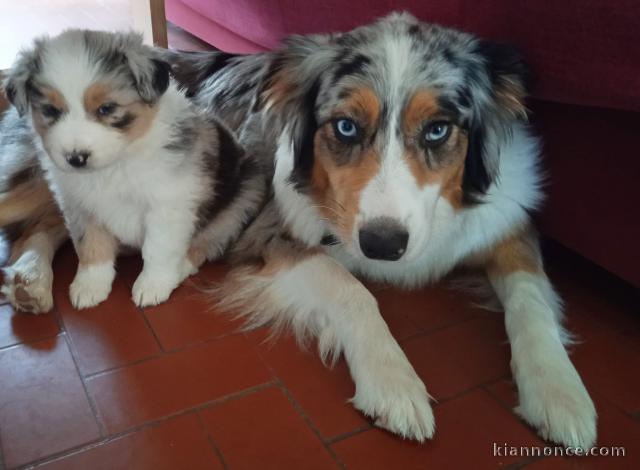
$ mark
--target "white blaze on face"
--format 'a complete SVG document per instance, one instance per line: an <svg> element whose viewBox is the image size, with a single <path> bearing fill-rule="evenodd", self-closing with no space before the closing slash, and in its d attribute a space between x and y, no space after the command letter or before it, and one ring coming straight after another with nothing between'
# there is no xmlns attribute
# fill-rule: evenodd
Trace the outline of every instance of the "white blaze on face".
<svg viewBox="0 0 640 470"><path fill-rule="evenodd" d="M411 171L404 156L406 150L402 141L394 131L390 133L388 144L381 157L380 171L367 185L361 193L358 213L354 226L353 240L358 240L360 229L372 220L383 218L395 221L409 233L409 239L404 259L410 259L424 242L428 236L429 222L433 215L440 190L439 185L433 184L420 187L414 175ZM397 117L391 121L396 126Z"/></svg>
<svg viewBox="0 0 640 470"><path fill-rule="evenodd" d="M385 95L389 108L389 118L388 127L382 130L386 138L380 156L381 160L379 172L367 185L361 193L358 213L354 224L353 239L358 241L360 229L372 220L382 218L394 221L405 229L410 235L404 259L410 259L423 246L429 235L429 221L433 216L440 189L438 184L419 185L406 160L407 152L403 138L396 130L402 129L402 121L404 98L406 94L406 75L411 64L410 50L411 46L408 38L402 36L383 42L386 62L388 91Z"/></svg>
<svg viewBox="0 0 640 470"><path fill-rule="evenodd" d="M57 166L65 171L75 171L67 162L67 155L73 152L86 152L90 154L86 168L98 168L108 165L118 157L125 144L125 139L115 130L109 128L90 118L85 108L84 93L91 85L100 79L100 74L96 64L90 60L81 42L67 40L51 43L43 54L43 70L42 81L55 89L63 96L68 109L46 133L43 137L44 147Z"/></svg>

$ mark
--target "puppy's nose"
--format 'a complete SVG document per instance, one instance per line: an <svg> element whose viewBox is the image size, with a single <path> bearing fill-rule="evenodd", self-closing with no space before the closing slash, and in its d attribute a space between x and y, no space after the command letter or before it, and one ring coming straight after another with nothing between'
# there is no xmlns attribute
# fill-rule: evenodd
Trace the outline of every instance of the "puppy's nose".
<svg viewBox="0 0 640 470"><path fill-rule="evenodd" d="M71 152L65 153L65 157L67 161L72 167L77 168L81 168L86 166L88 160L91 154L89 151L82 151L74 150Z"/></svg>
<svg viewBox="0 0 640 470"><path fill-rule="evenodd" d="M390 218L383 217L368 222L361 227L359 231L359 240L361 249L365 256L372 259L394 261L400 259L406 251L409 235L405 228L398 222Z"/></svg>

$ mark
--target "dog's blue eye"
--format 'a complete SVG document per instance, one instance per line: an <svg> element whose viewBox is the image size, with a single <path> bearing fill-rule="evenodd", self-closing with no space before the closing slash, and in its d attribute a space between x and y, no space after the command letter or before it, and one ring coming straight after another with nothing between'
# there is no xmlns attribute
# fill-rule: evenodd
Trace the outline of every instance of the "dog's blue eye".
<svg viewBox="0 0 640 470"><path fill-rule="evenodd" d="M116 108L116 104L114 103L105 103L98 107L97 112L99 116L106 116L114 112Z"/></svg>
<svg viewBox="0 0 640 470"><path fill-rule="evenodd" d="M60 116L61 112L61 110L51 105L44 105L41 109L41 113L45 118L56 119Z"/></svg>
<svg viewBox="0 0 640 470"><path fill-rule="evenodd" d="M445 122L436 122L429 125L425 130L424 135L424 139L427 145L431 145L440 143L444 141L449 136L451 129L450 123Z"/></svg>
<svg viewBox="0 0 640 470"><path fill-rule="evenodd" d="M338 139L346 143L354 143L358 140L359 136L359 127L353 120L345 118L334 120L333 125L335 134Z"/></svg>

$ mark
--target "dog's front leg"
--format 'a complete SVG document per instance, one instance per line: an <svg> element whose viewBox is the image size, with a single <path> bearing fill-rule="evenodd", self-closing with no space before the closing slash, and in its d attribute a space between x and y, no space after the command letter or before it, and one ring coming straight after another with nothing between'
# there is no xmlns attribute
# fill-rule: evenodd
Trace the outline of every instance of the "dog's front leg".
<svg viewBox="0 0 640 470"><path fill-rule="evenodd" d="M47 312L53 307L52 285L53 279L52 261L58 247L69 237L61 216L57 212L44 215L41 221L33 227L28 228L22 236L13 244L8 265L2 269L4 276L4 281L0 291L16 309L36 314Z"/></svg>
<svg viewBox="0 0 640 470"><path fill-rule="evenodd" d="M294 252L280 252L265 260L264 265L237 269L230 274L217 294L222 307L231 308L248 317L250 325L273 324L275 328L291 325L298 339L302 340L308 335L316 336L323 362L332 362L343 352L356 385L355 395L351 400L355 407L375 420L376 425L407 438L423 441L434 434L434 418L426 389L402 350L391 334L379 311L375 298L353 275L331 258L316 251Z"/></svg>
<svg viewBox="0 0 640 470"><path fill-rule="evenodd" d="M596 411L581 379L570 360L564 346L567 336L560 324L560 302L543 270L536 238L532 233L524 232L502 242L494 251L487 263L488 275L505 309L506 330L510 341L512 354L512 371L519 390L519 405L516 410L520 416L536 428L544 438L569 446L588 448L594 444L596 439Z"/></svg>
<svg viewBox="0 0 640 470"><path fill-rule="evenodd" d="M143 269L133 285L132 293L133 301L140 307L156 305L167 300L174 289L193 271L187 258L187 252L193 233L194 221L189 212L171 211L153 211L147 217L145 223L146 227L142 250L142 255L144 263Z"/></svg>
<svg viewBox="0 0 640 470"><path fill-rule="evenodd" d="M77 273L69 289L70 299L73 306L79 309L93 307L106 299L111 291L113 281L115 277L115 262L118 246L116 238L101 224L88 217L81 228L76 229L74 223L71 231L74 244L79 260Z"/></svg>

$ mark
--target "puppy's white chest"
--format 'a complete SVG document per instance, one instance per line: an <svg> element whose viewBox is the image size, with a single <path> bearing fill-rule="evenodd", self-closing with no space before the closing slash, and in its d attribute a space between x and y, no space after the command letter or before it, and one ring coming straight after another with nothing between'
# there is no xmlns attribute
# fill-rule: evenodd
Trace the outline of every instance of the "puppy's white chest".
<svg viewBox="0 0 640 470"><path fill-rule="evenodd" d="M89 207L95 218L102 223L124 244L136 247L141 247L145 231L145 217L149 209L149 204L134 191L119 191L108 184L101 188L96 188L95 192L87 202Z"/></svg>
<svg viewBox="0 0 640 470"><path fill-rule="evenodd" d="M109 231L115 235L121 243L137 247L141 247L144 237L146 225L145 221L150 211L157 206L156 196L157 188L167 184L161 172L138 172L133 168L115 168L110 170L84 174L60 175L59 181L66 214L72 214L76 212L93 218L107 227Z"/></svg>

